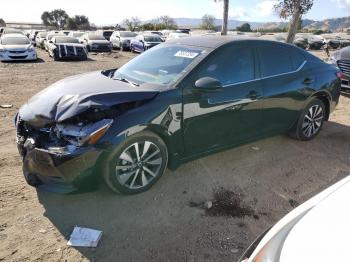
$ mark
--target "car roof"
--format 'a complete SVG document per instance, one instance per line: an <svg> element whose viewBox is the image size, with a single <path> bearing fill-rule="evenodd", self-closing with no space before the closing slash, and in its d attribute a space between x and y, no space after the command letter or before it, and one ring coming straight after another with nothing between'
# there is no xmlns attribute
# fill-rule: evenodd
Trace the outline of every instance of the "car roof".
<svg viewBox="0 0 350 262"><path fill-rule="evenodd" d="M263 40L252 37L242 36L210 36L207 35L203 36L192 36L174 39L169 40L164 43L167 44L177 44L181 45L194 46L214 49L227 43L233 42L244 41L268 42L274 43L278 43L280 42L273 41Z"/></svg>

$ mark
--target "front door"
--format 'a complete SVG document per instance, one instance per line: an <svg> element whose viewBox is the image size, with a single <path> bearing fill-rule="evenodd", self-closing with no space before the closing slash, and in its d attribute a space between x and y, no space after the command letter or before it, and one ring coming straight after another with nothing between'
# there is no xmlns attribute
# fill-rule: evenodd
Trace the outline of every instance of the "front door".
<svg viewBox="0 0 350 262"><path fill-rule="evenodd" d="M262 88L259 80L256 80L255 63L255 53L253 45L248 42L243 42L222 47L210 54L195 70L191 79L185 87L183 92L184 116L183 130L186 155L194 155L219 148L236 144L242 143L257 136L260 130L262 122L261 109ZM223 86L221 89L210 92L196 89L194 86L195 81L203 77L211 77L220 81Z"/></svg>

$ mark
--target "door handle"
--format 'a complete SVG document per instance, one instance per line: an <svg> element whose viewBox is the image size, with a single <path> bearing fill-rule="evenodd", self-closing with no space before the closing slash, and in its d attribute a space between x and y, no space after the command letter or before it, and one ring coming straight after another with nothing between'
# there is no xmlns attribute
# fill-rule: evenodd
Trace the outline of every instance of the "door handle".
<svg viewBox="0 0 350 262"><path fill-rule="evenodd" d="M252 90L248 93L247 98L248 98L252 100L256 100L260 95L254 90Z"/></svg>
<svg viewBox="0 0 350 262"><path fill-rule="evenodd" d="M314 81L313 79L309 78L305 78L303 82L303 84L308 85L312 84Z"/></svg>

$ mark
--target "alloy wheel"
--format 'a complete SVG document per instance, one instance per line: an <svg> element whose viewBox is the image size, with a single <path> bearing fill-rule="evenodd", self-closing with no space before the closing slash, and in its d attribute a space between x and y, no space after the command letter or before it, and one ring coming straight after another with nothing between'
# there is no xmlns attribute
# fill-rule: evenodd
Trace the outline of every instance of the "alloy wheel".
<svg viewBox="0 0 350 262"><path fill-rule="evenodd" d="M312 105L308 110L304 118L302 126L302 130L304 135L309 138L317 133L321 127L324 116L322 107L319 105Z"/></svg>
<svg viewBox="0 0 350 262"><path fill-rule="evenodd" d="M149 141L145 141L143 142L138 142L134 143L128 147L122 152L117 160L116 167L116 177L120 184L129 189L137 189L142 188L146 186L154 179L158 176L163 162L161 152L157 145Z"/></svg>

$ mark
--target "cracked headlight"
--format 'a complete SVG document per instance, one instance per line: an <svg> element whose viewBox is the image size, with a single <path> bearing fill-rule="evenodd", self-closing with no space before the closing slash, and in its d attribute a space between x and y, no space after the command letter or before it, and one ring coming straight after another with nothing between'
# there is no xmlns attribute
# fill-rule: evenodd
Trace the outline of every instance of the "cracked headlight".
<svg viewBox="0 0 350 262"><path fill-rule="evenodd" d="M103 136L107 132L108 128L112 125L113 121L112 119L104 119L97 122L85 125L76 125L68 124L70 125L58 124L57 126L58 136L66 140L73 145L78 147L91 145L95 145Z"/></svg>

